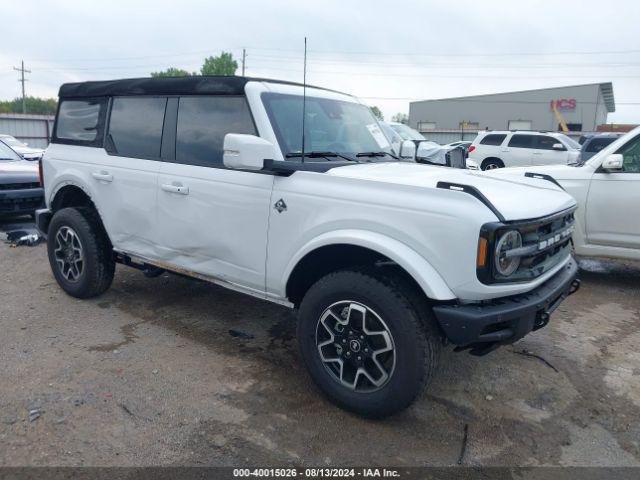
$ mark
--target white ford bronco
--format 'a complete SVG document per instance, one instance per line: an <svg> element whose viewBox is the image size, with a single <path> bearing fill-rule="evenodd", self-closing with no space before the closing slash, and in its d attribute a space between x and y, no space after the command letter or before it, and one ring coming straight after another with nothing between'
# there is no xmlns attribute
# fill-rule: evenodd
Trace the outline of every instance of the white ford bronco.
<svg viewBox="0 0 640 480"><path fill-rule="evenodd" d="M138 79L67 84L62 85L52 142L44 156L41 168L47 208L37 212L37 226L47 235L49 261L57 282L68 294L82 299L99 295L112 284L116 262L141 269L150 276L165 269L204 280L298 310L298 339L303 358L314 381L333 402L365 416L382 417L409 406L434 373L441 347L448 343L480 355L547 325L552 311L579 286L570 245L576 202L554 183L534 178L506 179L488 178L481 173L398 161L370 109L347 94L284 82L236 77L142 78Z"/></svg>

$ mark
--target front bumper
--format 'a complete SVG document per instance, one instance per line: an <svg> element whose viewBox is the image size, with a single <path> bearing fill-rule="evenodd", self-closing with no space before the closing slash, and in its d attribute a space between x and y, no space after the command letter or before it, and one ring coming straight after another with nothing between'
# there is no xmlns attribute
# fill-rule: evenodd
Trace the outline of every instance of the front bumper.
<svg viewBox="0 0 640 480"><path fill-rule="evenodd" d="M52 216L51 210L44 208L46 209L42 209L36 210L35 215L35 221L36 227L43 238L47 238L48 229Z"/></svg>
<svg viewBox="0 0 640 480"><path fill-rule="evenodd" d="M471 349L471 353L480 354L486 353L499 345L513 343L532 331L544 327L548 322L551 314L566 297L578 290L580 283L577 279L578 265L572 257L567 265L546 282L534 290L524 294L492 300L481 304L466 305L452 304L433 306L434 313L447 338L455 345Z"/></svg>
<svg viewBox="0 0 640 480"><path fill-rule="evenodd" d="M31 214L33 213L44 204L44 190L41 188L29 188L25 189L5 190L0 190L0 215L8 215Z"/></svg>

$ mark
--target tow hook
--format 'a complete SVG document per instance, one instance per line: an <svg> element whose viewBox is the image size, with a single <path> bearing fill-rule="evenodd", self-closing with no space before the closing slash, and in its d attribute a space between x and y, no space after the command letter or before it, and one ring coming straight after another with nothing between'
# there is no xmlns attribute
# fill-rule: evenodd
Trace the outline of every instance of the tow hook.
<svg viewBox="0 0 640 480"><path fill-rule="evenodd" d="M571 295L575 293L579 290L581 285L581 281L578 279L574 279L572 283L571 284L570 289L568 295Z"/></svg>

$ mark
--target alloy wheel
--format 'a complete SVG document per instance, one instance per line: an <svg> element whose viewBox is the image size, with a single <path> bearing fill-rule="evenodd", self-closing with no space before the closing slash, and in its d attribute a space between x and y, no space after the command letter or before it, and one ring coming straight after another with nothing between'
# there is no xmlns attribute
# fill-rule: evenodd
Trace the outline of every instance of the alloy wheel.
<svg viewBox="0 0 640 480"><path fill-rule="evenodd" d="M331 305L321 315L316 326L316 343L319 354L325 368L334 380L353 391L367 393L379 390L388 382L394 371L396 360L396 351L392 335L387 325L378 314L364 304L353 301L340 301Z"/></svg>
<svg viewBox="0 0 640 480"><path fill-rule="evenodd" d="M84 267L84 255L82 245L78 236L74 230L67 226L63 226L57 232L55 238L55 247L54 252L56 263L60 271L66 280L70 282L76 282L81 275Z"/></svg>

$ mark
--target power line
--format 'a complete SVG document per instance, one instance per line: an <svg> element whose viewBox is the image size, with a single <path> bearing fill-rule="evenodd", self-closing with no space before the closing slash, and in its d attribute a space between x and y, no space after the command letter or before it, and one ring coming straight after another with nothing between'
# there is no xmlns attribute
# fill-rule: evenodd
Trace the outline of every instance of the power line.
<svg viewBox="0 0 640 480"><path fill-rule="evenodd" d="M471 57L498 57L521 56L551 56L574 55L611 55L640 53L640 50L585 51L539 52L459 53L425 53L407 52L403 53L351 51L333 51L309 50L309 54L328 55L357 55L397 57ZM68 62L82 62L86 61L101 62L128 60L136 60L190 56L213 53L211 49L186 52L119 57L103 58L75 58L71 57L61 58L34 58L32 62L39 62L54 63L63 61ZM282 48L248 47L221 48L219 51L234 51L251 50L273 52L292 52L299 53L299 50ZM262 56L277 56L273 54L267 54ZM287 58L286 56L279 56L281 58ZM294 56L289 58L300 58Z"/></svg>
<svg viewBox="0 0 640 480"><path fill-rule="evenodd" d="M14 70L21 72L21 78L17 81L21 82L22 92L22 113L25 114L26 112L26 104L25 87L25 83L27 80L25 78L25 73L31 73L31 71L24 68L24 60L21 61L21 66L20 68L16 67L13 67Z"/></svg>
<svg viewBox="0 0 640 480"><path fill-rule="evenodd" d="M468 54L464 53L419 53L413 52L405 53L401 53L362 51L333 51L309 50L309 54L362 55L389 56L406 56L429 57L489 57L512 56L548 56L571 55L606 55L621 54L640 53L640 50L633 50L592 51L529 52L472 53ZM246 47L253 50L284 51L294 52L297 50L288 49L257 47Z"/></svg>

